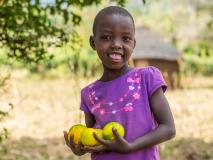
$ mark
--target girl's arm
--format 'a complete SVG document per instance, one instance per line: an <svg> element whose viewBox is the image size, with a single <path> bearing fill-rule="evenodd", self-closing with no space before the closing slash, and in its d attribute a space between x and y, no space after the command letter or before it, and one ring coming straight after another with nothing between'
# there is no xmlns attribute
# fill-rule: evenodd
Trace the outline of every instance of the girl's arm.
<svg viewBox="0 0 213 160"><path fill-rule="evenodd" d="M94 116L90 113L84 112L85 117L85 121L86 125L88 128L92 128L94 125L96 121L95 120Z"/></svg>
<svg viewBox="0 0 213 160"><path fill-rule="evenodd" d="M176 133L175 126L173 118L169 105L165 96L162 90L162 88L160 88L151 96L150 101L151 109L158 124L158 127L150 132L130 143L130 151L134 151L146 148L160 143L170 139L174 137Z"/></svg>

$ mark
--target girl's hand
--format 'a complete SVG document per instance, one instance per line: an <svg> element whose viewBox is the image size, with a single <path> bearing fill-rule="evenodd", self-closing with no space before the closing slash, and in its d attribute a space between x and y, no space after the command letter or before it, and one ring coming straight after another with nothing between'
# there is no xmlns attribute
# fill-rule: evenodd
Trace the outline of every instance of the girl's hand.
<svg viewBox="0 0 213 160"><path fill-rule="evenodd" d="M91 152L101 152L110 151L122 153L127 153L131 152L131 144L128 142L118 134L115 128L113 128L112 131L115 137L115 139L113 140L108 140L100 139L102 138L98 137L96 133L94 133L94 136L97 141L101 144L103 145L92 147L85 147L85 149Z"/></svg>
<svg viewBox="0 0 213 160"><path fill-rule="evenodd" d="M82 143L80 143L76 145L73 140L74 140L74 136L72 135L71 134L70 141L68 139L68 135L67 131L63 131L64 135L64 138L67 146L71 149L74 154L80 156L88 152L85 151L87 150L84 150Z"/></svg>
<svg viewBox="0 0 213 160"><path fill-rule="evenodd" d="M101 144L100 145L94 146L85 146L84 148L87 152L92 153L99 153L103 152L101 153L108 151L106 146Z"/></svg>

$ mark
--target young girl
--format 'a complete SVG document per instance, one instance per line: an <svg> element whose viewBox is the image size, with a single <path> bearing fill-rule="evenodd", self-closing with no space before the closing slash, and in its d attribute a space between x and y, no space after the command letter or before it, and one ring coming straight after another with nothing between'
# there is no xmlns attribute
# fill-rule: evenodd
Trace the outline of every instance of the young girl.
<svg viewBox="0 0 213 160"><path fill-rule="evenodd" d="M172 138L175 134L175 127L172 114L168 103L164 94L167 88L165 83L159 70L154 67L136 68L132 68L128 65L128 61L136 44L134 36L135 32L134 20L128 11L123 8L115 6L111 6L101 10L95 18L93 26L93 36L90 37L90 45L97 53L103 65L104 72L101 78L82 89L81 94L81 110L83 110L85 114L85 120L87 127L102 128L107 122L116 121L122 124L125 129L125 138L120 137L114 127L113 132L116 138L112 141L109 141L102 139L95 134L94 136L102 145L94 147L83 147L82 144L74 145L72 136L69 142L67 138L67 132L64 130L64 136L66 143L76 155L82 155L88 152L92 153L92 160L159 160L158 151L156 145Z"/></svg>

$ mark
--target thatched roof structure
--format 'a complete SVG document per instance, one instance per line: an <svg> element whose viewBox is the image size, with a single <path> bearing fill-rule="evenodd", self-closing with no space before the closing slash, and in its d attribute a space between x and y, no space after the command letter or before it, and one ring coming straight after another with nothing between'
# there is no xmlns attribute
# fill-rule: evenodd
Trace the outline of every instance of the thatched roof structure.
<svg viewBox="0 0 213 160"><path fill-rule="evenodd" d="M132 58L135 59L157 59L172 60L176 60L180 58L181 56L181 55L177 50L175 47L170 44L166 43L165 42L162 37L155 33L150 31L148 28L142 27L138 27L140 28L136 28L136 35L135 33L136 39L136 47L133 52Z"/></svg>

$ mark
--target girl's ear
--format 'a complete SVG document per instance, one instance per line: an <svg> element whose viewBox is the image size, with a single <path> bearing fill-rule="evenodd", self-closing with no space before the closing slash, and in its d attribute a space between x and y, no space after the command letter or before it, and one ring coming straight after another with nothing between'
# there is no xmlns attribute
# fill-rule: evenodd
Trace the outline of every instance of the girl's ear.
<svg viewBox="0 0 213 160"><path fill-rule="evenodd" d="M95 50L96 50L95 47L94 36L90 36L89 42L90 40L90 46Z"/></svg>
<svg viewBox="0 0 213 160"><path fill-rule="evenodd" d="M136 39L134 37L134 49L136 45Z"/></svg>

